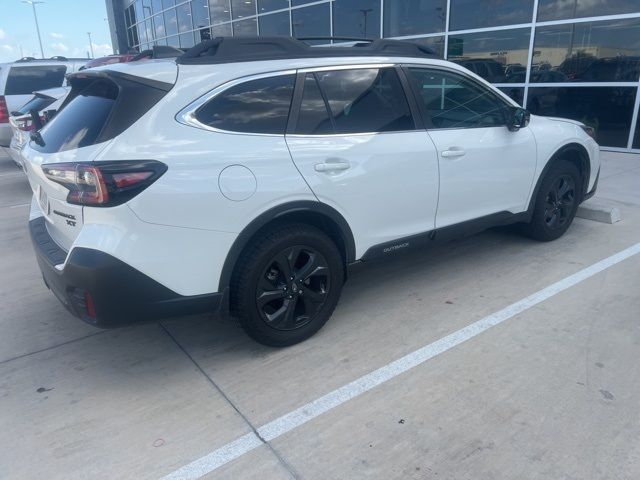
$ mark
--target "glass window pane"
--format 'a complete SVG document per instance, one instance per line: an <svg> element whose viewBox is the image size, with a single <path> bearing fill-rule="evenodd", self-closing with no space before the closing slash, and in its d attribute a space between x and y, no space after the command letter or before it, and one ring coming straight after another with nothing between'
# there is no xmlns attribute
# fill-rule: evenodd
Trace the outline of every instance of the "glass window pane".
<svg viewBox="0 0 640 480"><path fill-rule="evenodd" d="M178 25L178 31L183 32L188 31L193 29L191 18L191 11L189 2L181 5L176 8Z"/></svg>
<svg viewBox="0 0 640 480"><path fill-rule="evenodd" d="M261 13L288 8L289 6L289 0L257 0L258 8L258 12Z"/></svg>
<svg viewBox="0 0 640 480"><path fill-rule="evenodd" d="M192 0L191 4L192 10L194 28L198 28L205 27L209 25L209 12L207 0Z"/></svg>
<svg viewBox="0 0 640 480"><path fill-rule="evenodd" d="M135 5L134 3L135 9L135 13L137 21L139 22L143 20L145 16L143 11L143 7L142 0L136 0Z"/></svg>
<svg viewBox="0 0 640 480"><path fill-rule="evenodd" d="M468 128L493 127L505 125L504 109L506 104L491 90L459 75L441 71L422 68L409 68L410 79L414 84L416 92L419 92L419 97L428 126L435 129L444 128Z"/></svg>
<svg viewBox="0 0 640 480"><path fill-rule="evenodd" d="M160 12L164 9L162 5L162 1L160 0L152 0L151 3L153 13L156 14Z"/></svg>
<svg viewBox="0 0 640 480"><path fill-rule="evenodd" d="M627 145L636 92L636 88L630 87L541 87L529 89L527 108L534 114L549 116L569 118L580 121L596 129L596 137L600 146L621 147L626 147Z"/></svg>
<svg viewBox="0 0 640 480"><path fill-rule="evenodd" d="M146 32L147 40L148 42L152 42L154 38L154 31L152 23L152 20L147 20L145 23Z"/></svg>
<svg viewBox="0 0 640 480"><path fill-rule="evenodd" d="M550 82L583 81L587 82L608 81L637 81L640 77L640 19L590 22L541 27L536 29L533 64L530 82Z"/></svg>
<svg viewBox="0 0 640 480"><path fill-rule="evenodd" d="M139 39L137 26L133 26L131 29L132 37L132 45L138 45L139 43Z"/></svg>
<svg viewBox="0 0 640 480"><path fill-rule="evenodd" d="M441 32L445 30L446 8L446 0L405 0L401 1L384 1L384 37L415 35L420 34Z"/></svg>
<svg viewBox="0 0 640 480"><path fill-rule="evenodd" d="M130 11L130 9L128 8L126 9L125 10L125 24L127 28L131 26Z"/></svg>
<svg viewBox="0 0 640 480"><path fill-rule="evenodd" d="M429 37L413 39L411 41L418 44L423 45L432 49L436 55L440 58L444 58L444 36L438 36L436 37Z"/></svg>
<svg viewBox="0 0 640 480"><path fill-rule="evenodd" d="M318 0L291 0L291 5L294 6L305 5L303 4L311 3Z"/></svg>
<svg viewBox="0 0 640 480"><path fill-rule="evenodd" d="M162 5L163 9L166 9L175 6L175 0L162 0Z"/></svg>
<svg viewBox="0 0 640 480"><path fill-rule="evenodd" d="M146 43L147 41L146 28L145 22L144 22L137 24L137 31L139 39L139 43Z"/></svg>
<svg viewBox="0 0 640 480"><path fill-rule="evenodd" d="M333 35L338 37L369 38L380 38L380 0L335 0L333 3Z"/></svg>
<svg viewBox="0 0 640 480"><path fill-rule="evenodd" d="M377 69L373 68L320 72L316 73L319 85L327 99L335 125L335 133L342 134L397 131L411 130L415 128L413 119L403 90L395 69L389 68Z"/></svg>
<svg viewBox="0 0 640 480"><path fill-rule="evenodd" d="M450 35L448 47L448 59L461 65L478 75L493 83L515 83L524 82L527 62L530 33L530 28L506 30L459 35Z"/></svg>
<svg viewBox="0 0 640 480"><path fill-rule="evenodd" d="M144 19L150 18L153 14L152 8L152 4L151 0L143 0L142 6L144 14Z"/></svg>
<svg viewBox="0 0 640 480"><path fill-rule="evenodd" d="M550 20L596 16L638 12L638 0L608 0L604 1L584 0L539 0L537 21L546 21Z"/></svg>
<svg viewBox="0 0 640 480"><path fill-rule="evenodd" d="M287 123L295 79L295 75L283 75L250 81L232 87L214 98L198 110L196 116L199 121L214 128L231 131L254 133L284 134Z"/></svg>
<svg viewBox="0 0 640 480"><path fill-rule="evenodd" d="M266 15L259 17L259 25L260 35L275 36L290 36L290 24L289 11Z"/></svg>
<svg viewBox="0 0 640 480"><path fill-rule="evenodd" d="M200 42L208 40L212 38L211 29L210 27L206 27L198 29L194 32L195 38L196 43L200 43Z"/></svg>
<svg viewBox="0 0 640 480"><path fill-rule="evenodd" d="M177 18L175 9L171 9L164 13L165 27L166 35L174 35L178 33L178 29Z"/></svg>
<svg viewBox="0 0 640 480"><path fill-rule="evenodd" d="M212 37L227 36L231 36L232 32L231 23L229 23L225 24L213 25L211 28L212 33Z"/></svg>
<svg viewBox="0 0 640 480"><path fill-rule="evenodd" d="M477 0L451 0L450 23L450 30L459 30L525 23L531 23L533 14L533 0L483 0L480 8Z"/></svg>
<svg viewBox="0 0 640 480"><path fill-rule="evenodd" d="M323 99L315 77L313 73L308 73L305 78L303 94L296 127L296 134L309 135L329 134L333 133L333 126L325 103Z"/></svg>
<svg viewBox="0 0 640 480"><path fill-rule="evenodd" d="M326 37L330 36L330 4L326 3L309 7L292 10L292 22L293 36L297 38L312 37ZM328 43L325 41L311 41L307 43Z"/></svg>
<svg viewBox="0 0 640 480"><path fill-rule="evenodd" d="M194 42L194 34L191 32L187 33L186 33L179 35L180 48L187 49L193 47L195 43Z"/></svg>
<svg viewBox="0 0 640 480"><path fill-rule="evenodd" d="M170 37L169 37L165 40L167 40L167 45L170 46L178 48L180 47L179 35L175 35Z"/></svg>
<svg viewBox="0 0 640 480"><path fill-rule="evenodd" d="M520 105L523 106L524 92L524 88L520 87L503 87L499 88L502 92L506 94Z"/></svg>
<svg viewBox="0 0 640 480"><path fill-rule="evenodd" d="M160 38L166 36L166 34L164 22L164 17L162 14L155 16L154 15L153 19L155 34L155 38Z"/></svg>
<svg viewBox="0 0 640 480"><path fill-rule="evenodd" d="M233 19L243 18L246 17L256 15L256 5L255 0L231 0Z"/></svg>
<svg viewBox="0 0 640 480"><path fill-rule="evenodd" d="M4 95L30 95L35 91L63 86L67 67L63 65L56 66L37 66L31 67L13 66L9 71L6 82Z"/></svg>
<svg viewBox="0 0 640 480"><path fill-rule="evenodd" d="M255 17L249 19L245 19L238 21L233 22L233 36L257 36L257 21Z"/></svg>
<svg viewBox="0 0 640 480"><path fill-rule="evenodd" d="M209 12L212 25L213 24L222 23L227 22L231 20L231 14L229 0L209 0Z"/></svg>

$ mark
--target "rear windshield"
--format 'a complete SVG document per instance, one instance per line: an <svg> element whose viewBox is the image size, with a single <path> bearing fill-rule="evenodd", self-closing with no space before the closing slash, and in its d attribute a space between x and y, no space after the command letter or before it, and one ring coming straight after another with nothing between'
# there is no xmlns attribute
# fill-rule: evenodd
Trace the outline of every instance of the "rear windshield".
<svg viewBox="0 0 640 480"><path fill-rule="evenodd" d="M94 143L104 127L118 97L118 87L110 81L100 79L92 82L75 95L41 131L41 137L45 146L32 144L37 149L46 153L50 153L88 146Z"/></svg>
<svg viewBox="0 0 640 480"><path fill-rule="evenodd" d="M171 88L169 84L157 86L151 85L149 81L128 75L117 74L112 71L112 76L106 78L83 74L71 80L72 90L54 118L43 127L38 138L30 143L31 147L43 153L52 153L84 147L110 140L121 134L149 111L167 92Z"/></svg>
<svg viewBox="0 0 640 480"><path fill-rule="evenodd" d="M17 110L14 112L10 112L15 116L25 115L34 110L39 112L43 110L52 104L56 99L49 97L44 97L34 96L34 97Z"/></svg>
<svg viewBox="0 0 640 480"><path fill-rule="evenodd" d="M9 71L6 83L4 95L22 95L31 94L35 91L58 87L63 85L67 67L63 65L49 65L45 66L13 66Z"/></svg>

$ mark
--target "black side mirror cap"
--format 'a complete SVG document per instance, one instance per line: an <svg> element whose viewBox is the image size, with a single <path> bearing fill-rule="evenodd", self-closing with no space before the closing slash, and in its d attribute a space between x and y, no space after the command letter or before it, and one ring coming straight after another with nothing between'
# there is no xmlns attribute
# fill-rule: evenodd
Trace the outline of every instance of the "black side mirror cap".
<svg viewBox="0 0 640 480"><path fill-rule="evenodd" d="M530 120L530 113L526 109L519 107L512 106L508 108L507 113L507 126L510 131L517 131L522 128L524 128L529 124Z"/></svg>

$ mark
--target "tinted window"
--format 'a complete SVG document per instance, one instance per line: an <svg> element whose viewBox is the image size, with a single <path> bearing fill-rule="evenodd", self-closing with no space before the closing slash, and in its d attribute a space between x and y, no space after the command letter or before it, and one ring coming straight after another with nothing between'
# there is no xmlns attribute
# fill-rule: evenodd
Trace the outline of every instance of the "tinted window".
<svg viewBox="0 0 640 480"><path fill-rule="evenodd" d="M358 38L380 38L380 0L335 0L333 3L333 35L338 36Z"/></svg>
<svg viewBox="0 0 640 480"><path fill-rule="evenodd" d="M231 20L231 14L229 6L229 0L209 0L209 11L211 19L212 24L223 23Z"/></svg>
<svg viewBox="0 0 640 480"><path fill-rule="evenodd" d="M198 110L196 116L199 121L214 128L230 131L253 133L281 134L285 132L293 90L295 75L283 75L249 81L232 87L218 95Z"/></svg>
<svg viewBox="0 0 640 480"><path fill-rule="evenodd" d="M257 36L257 21L255 17L237 21L233 23L233 30L234 36Z"/></svg>
<svg viewBox="0 0 640 480"><path fill-rule="evenodd" d="M293 36L298 38L311 37L325 37L330 36L330 4L326 3L308 7L292 10L292 20ZM328 41L308 41L309 44L326 43Z"/></svg>
<svg viewBox="0 0 640 480"><path fill-rule="evenodd" d="M289 7L289 0L258 0L257 5L258 3L258 9L259 13L263 13L276 10L284 9Z"/></svg>
<svg viewBox="0 0 640 480"><path fill-rule="evenodd" d="M596 137L601 146L620 147L626 148L631 122L636 92L636 88L630 87L569 87L557 88L542 87L529 89L527 108L534 114L575 119L593 127L596 132Z"/></svg>
<svg viewBox="0 0 640 480"><path fill-rule="evenodd" d="M231 0L232 14L234 19L241 18L249 16L256 15L256 4L255 0Z"/></svg>
<svg viewBox="0 0 640 480"><path fill-rule="evenodd" d="M34 96L33 98L17 110L16 113L19 115L24 115L29 113L33 110L40 111L44 109L53 103L55 99L49 97L43 98L38 96Z"/></svg>
<svg viewBox="0 0 640 480"><path fill-rule="evenodd" d="M63 65L56 65L54 66L40 66L20 67L14 66L10 69L6 83L4 95L15 95L30 94L38 90L42 90L62 86L67 67Z"/></svg>
<svg viewBox="0 0 640 480"><path fill-rule="evenodd" d="M118 91L117 87L109 81L97 80L88 85L65 106L59 112L40 132L45 143L45 147L39 147L32 142L34 148L47 152L54 152L78 148L93 144L104 127L115 103Z"/></svg>
<svg viewBox="0 0 640 480"><path fill-rule="evenodd" d="M538 21L595 16L629 13L637 12L638 8L638 0L605 0L601 1L587 0L539 0L538 13Z"/></svg>
<svg viewBox="0 0 640 480"><path fill-rule="evenodd" d="M449 35L448 52L448 58L470 70L490 82L497 83L520 83L525 81L525 77L529 46L530 32L529 28L506 30L458 35L453 34Z"/></svg>
<svg viewBox="0 0 640 480"><path fill-rule="evenodd" d="M451 0L450 23L450 30L458 30L525 23L530 23L532 18L534 0L482 0L482 8L478 8L478 0Z"/></svg>
<svg viewBox="0 0 640 480"><path fill-rule="evenodd" d="M445 30L446 8L447 0L395 0L395 1L384 1L384 36L400 36L427 33L441 32Z"/></svg>
<svg viewBox="0 0 640 480"><path fill-rule="evenodd" d="M303 93L296 129L297 134L311 135L316 134L328 134L333 133L333 126L324 99L323 99L314 74L309 72L305 78Z"/></svg>
<svg viewBox="0 0 640 480"><path fill-rule="evenodd" d="M259 27L261 35L290 36L290 22L289 11L272 14L259 17Z"/></svg>
<svg viewBox="0 0 640 480"><path fill-rule="evenodd" d="M459 75L442 71L417 68L409 68L410 77L414 84L423 108L427 122L432 128L471 128L501 126L505 124L504 115L505 102L499 99L496 94L489 89Z"/></svg>
<svg viewBox="0 0 640 480"><path fill-rule="evenodd" d="M544 82L584 81L590 82L601 81L637 81L640 76L640 19L578 23L543 27L536 28L534 64L531 81ZM555 75L545 73L557 72ZM539 71L539 75L533 74Z"/></svg>
<svg viewBox="0 0 640 480"><path fill-rule="evenodd" d="M383 69L360 69L317 72L316 77L329 105L335 127L335 132L340 134L395 131L411 130L415 127L405 95L396 72L392 67Z"/></svg>

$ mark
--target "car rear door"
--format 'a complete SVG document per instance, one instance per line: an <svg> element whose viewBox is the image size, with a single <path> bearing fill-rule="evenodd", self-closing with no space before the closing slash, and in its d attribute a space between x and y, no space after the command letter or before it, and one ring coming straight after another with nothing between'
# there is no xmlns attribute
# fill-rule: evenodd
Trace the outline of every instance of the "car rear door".
<svg viewBox="0 0 640 480"><path fill-rule="evenodd" d="M310 69L299 72L293 109L286 141L295 164L318 199L339 211L349 223L355 238L358 259L369 249L368 257L392 252L419 242L418 238L405 238L433 230L438 196L438 175L437 154L433 143L422 129L417 128L397 70L393 65L379 65Z"/></svg>
<svg viewBox="0 0 640 480"><path fill-rule="evenodd" d="M409 66L405 70L412 86L430 136L436 146L439 158L440 188L436 226L440 228L496 214L517 213L525 211L536 168L536 142L529 128L511 131L506 127L506 111L508 104L488 87L472 78L450 70L433 67Z"/></svg>

